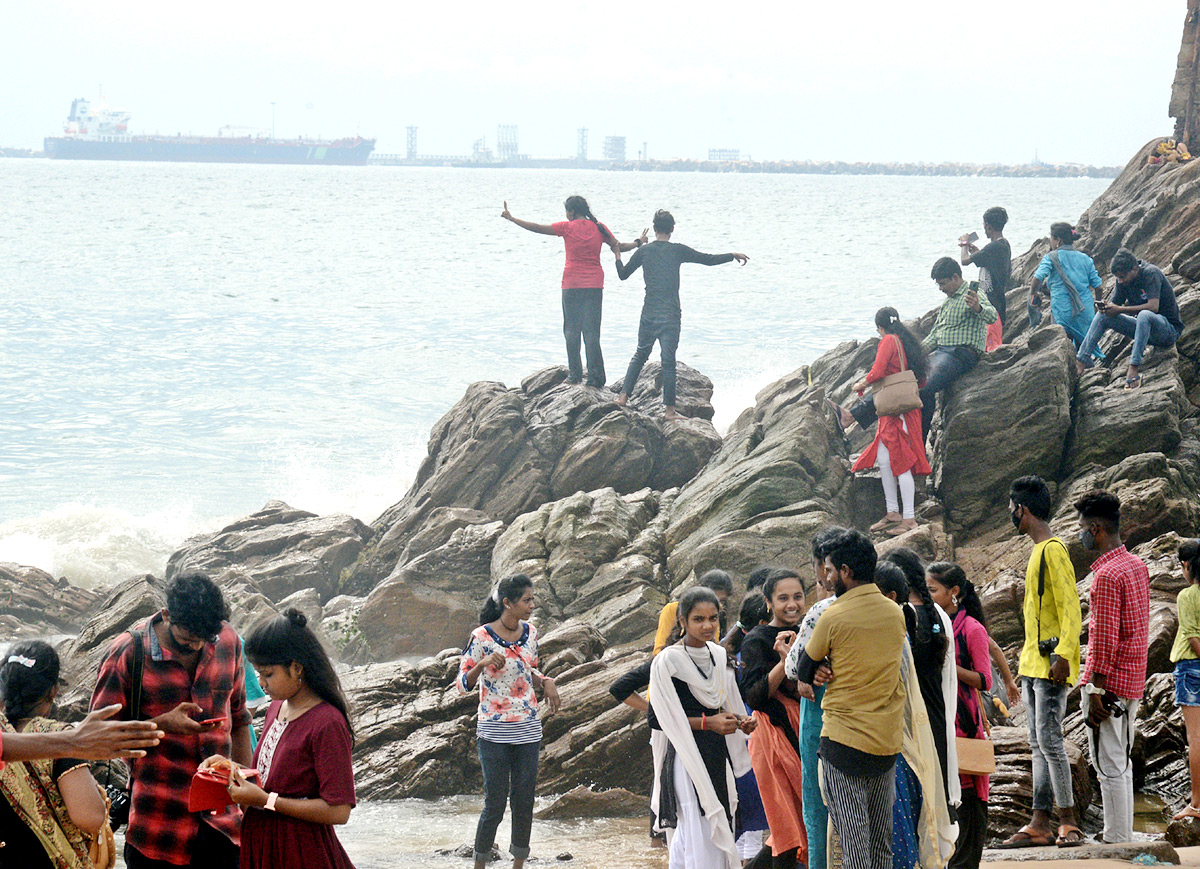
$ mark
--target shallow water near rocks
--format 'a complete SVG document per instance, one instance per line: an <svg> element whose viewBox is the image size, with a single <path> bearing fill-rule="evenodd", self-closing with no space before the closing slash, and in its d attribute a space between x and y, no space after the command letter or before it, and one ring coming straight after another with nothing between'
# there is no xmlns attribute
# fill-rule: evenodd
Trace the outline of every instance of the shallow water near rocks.
<svg viewBox="0 0 1200 869"><path fill-rule="evenodd" d="M472 842L482 802L482 796L462 796L438 800L410 800L360 803L347 825L338 829L338 835L356 869L449 869L472 866L468 858L438 855L438 849L454 849ZM619 866L636 866L648 869L667 869L666 849L650 847L647 818L592 818L578 820L534 821L529 866L551 865L582 869ZM507 854L510 826L507 814L496 837L504 858L489 865L501 868L512 864ZM555 859L566 852L573 856L568 862ZM123 847L123 837L118 836L118 854ZM547 800L538 800L538 809L547 804ZM118 869L124 869L124 861L118 858Z"/></svg>

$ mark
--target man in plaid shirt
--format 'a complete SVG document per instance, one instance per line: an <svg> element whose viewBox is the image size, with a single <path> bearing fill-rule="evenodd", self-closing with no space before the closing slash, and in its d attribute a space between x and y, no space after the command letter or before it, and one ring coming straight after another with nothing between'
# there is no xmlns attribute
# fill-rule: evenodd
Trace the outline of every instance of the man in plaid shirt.
<svg viewBox="0 0 1200 869"><path fill-rule="evenodd" d="M1086 668L1081 682L1087 716L1090 755L1098 773L1104 814L1103 842L1115 843L1132 841L1133 781L1131 758L1139 701L1143 697L1148 653L1149 576L1146 564L1127 550L1120 537L1120 504L1116 496L1104 491L1094 491L1083 496L1074 505L1079 514L1080 539L1085 548L1102 554L1092 565Z"/></svg>
<svg viewBox="0 0 1200 869"><path fill-rule="evenodd" d="M250 743L250 714L246 706L241 641L227 620L230 611L218 587L202 573L178 575L167 588L167 607L136 626L143 649L143 669L138 717L151 719L165 735L158 748L131 762L132 800L124 856L128 869L168 869L179 866L236 869L239 861L240 810L235 806L204 814L188 812L188 796L192 777L203 759L219 753L247 766L252 762ZM135 635L127 631L114 639L101 664L91 709L122 704L121 718L132 716ZM200 723L217 717L223 721L212 724Z"/></svg>
<svg viewBox="0 0 1200 869"><path fill-rule="evenodd" d="M984 353L988 325L996 321L999 315L986 297L979 294L977 282L964 282L960 265L949 257L942 257L932 266L931 277L948 298L943 302L932 330L922 343L930 354L926 381L920 392L922 403L922 435L927 438L932 421L937 393L945 389L975 366ZM877 419L872 395L863 399L848 411L865 431L874 425Z"/></svg>

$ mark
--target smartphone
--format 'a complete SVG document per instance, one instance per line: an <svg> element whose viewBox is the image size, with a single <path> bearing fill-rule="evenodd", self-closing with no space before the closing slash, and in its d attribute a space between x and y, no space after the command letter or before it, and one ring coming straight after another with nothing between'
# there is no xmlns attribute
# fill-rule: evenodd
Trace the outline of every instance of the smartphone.
<svg viewBox="0 0 1200 869"><path fill-rule="evenodd" d="M966 238L967 242L972 244L977 241L979 237L977 232L971 232Z"/></svg>
<svg viewBox="0 0 1200 869"><path fill-rule="evenodd" d="M212 718L198 722L200 724L205 726L225 723L228 719L225 717L215 717L217 718Z"/></svg>
<svg viewBox="0 0 1200 869"><path fill-rule="evenodd" d="M1099 312L1103 311L1106 305L1106 302L1098 300L1094 302L1095 311Z"/></svg>

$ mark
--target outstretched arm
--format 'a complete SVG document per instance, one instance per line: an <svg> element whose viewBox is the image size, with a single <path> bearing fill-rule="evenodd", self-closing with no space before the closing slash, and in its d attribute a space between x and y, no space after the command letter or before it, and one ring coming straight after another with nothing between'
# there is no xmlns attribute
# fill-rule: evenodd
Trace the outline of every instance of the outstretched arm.
<svg viewBox="0 0 1200 869"><path fill-rule="evenodd" d="M737 260L742 266L748 261L748 257L742 253L708 254L702 253L686 246L682 246L682 252L681 261L709 266L722 264Z"/></svg>
<svg viewBox="0 0 1200 869"><path fill-rule="evenodd" d="M505 201L501 217L529 231L541 234L552 235L556 235L554 229L551 225L539 224L517 218L511 214Z"/></svg>

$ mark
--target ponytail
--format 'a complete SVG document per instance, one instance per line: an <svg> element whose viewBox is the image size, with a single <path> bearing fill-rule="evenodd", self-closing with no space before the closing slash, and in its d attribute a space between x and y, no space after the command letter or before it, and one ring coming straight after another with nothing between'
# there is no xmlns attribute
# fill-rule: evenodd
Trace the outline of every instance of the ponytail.
<svg viewBox="0 0 1200 869"><path fill-rule="evenodd" d="M611 243L616 243L615 239L607 228L599 222L592 212L586 200L582 196L572 195L565 200L564 208L581 218L586 219L594 223L604 239Z"/></svg>
<svg viewBox="0 0 1200 869"><path fill-rule="evenodd" d="M517 574L502 579L493 590L490 596L485 600L480 613L480 624L487 624L497 620L503 612L505 601L512 602L519 600L527 589L532 587L532 581L525 574Z"/></svg>
<svg viewBox="0 0 1200 869"><path fill-rule="evenodd" d="M936 606L931 597L927 586L923 581L910 586L910 590L918 595L921 601L921 607L924 618L917 621L919 639L929 642L935 662L940 666L944 659L946 649L948 645L948 638L945 634L943 625Z"/></svg>

